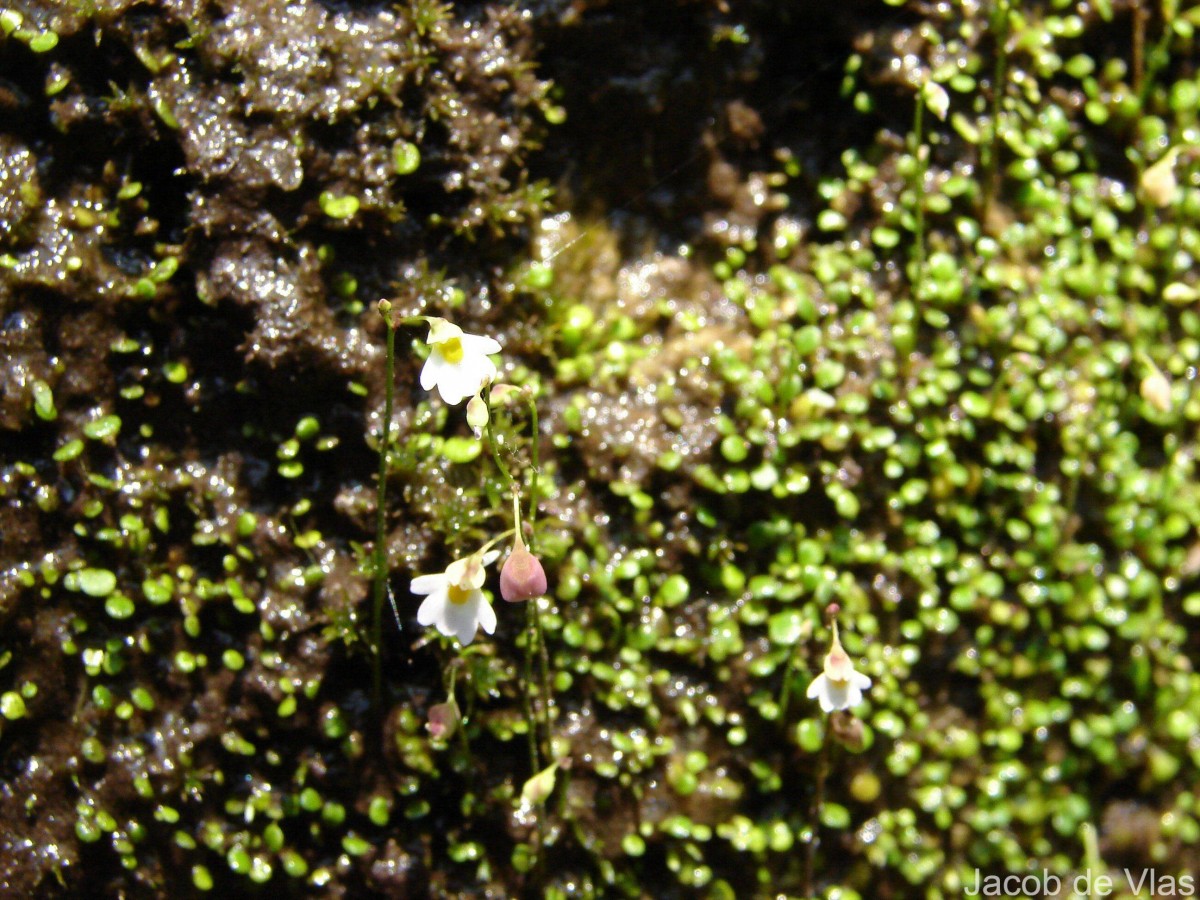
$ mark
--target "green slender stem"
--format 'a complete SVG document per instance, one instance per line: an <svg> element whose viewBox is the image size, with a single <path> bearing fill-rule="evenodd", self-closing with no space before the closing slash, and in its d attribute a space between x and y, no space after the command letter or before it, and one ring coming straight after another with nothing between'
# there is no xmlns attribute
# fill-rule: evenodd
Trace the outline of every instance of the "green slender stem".
<svg viewBox="0 0 1200 900"><path fill-rule="evenodd" d="M529 497L529 513L528 518L531 530L531 544L536 533L535 528L538 498L538 480L540 468L539 451L540 436L537 406L535 398L530 394L528 398L531 420L530 456L531 462Z"/></svg>
<svg viewBox="0 0 1200 900"><path fill-rule="evenodd" d="M813 884L815 869L815 859L819 836L825 784L829 766L830 730L830 716L824 715L824 732L816 769L813 801L810 814L811 836L806 848L804 871L804 895L808 898L814 898Z"/></svg>
<svg viewBox="0 0 1200 900"><path fill-rule="evenodd" d="M1142 2L1135 0L1132 10L1132 43L1131 52L1132 86L1134 94L1138 96L1140 101L1144 101L1143 89L1145 70L1145 62L1144 58L1146 23L1147 15Z"/></svg>
<svg viewBox="0 0 1200 900"><path fill-rule="evenodd" d="M535 598L528 602L532 608L532 614L536 635L536 649L540 664L540 683L539 690L541 702L539 706L540 711L545 753L548 758L554 758L551 743L550 715L553 699L549 678L549 660L540 613L539 599Z"/></svg>
<svg viewBox="0 0 1200 900"><path fill-rule="evenodd" d="M516 533L516 528L508 529L489 540L471 555L482 556L495 545L511 537Z"/></svg>
<svg viewBox="0 0 1200 900"><path fill-rule="evenodd" d="M928 151L924 144L924 112L926 103L924 91L918 91L917 100L914 117L914 141L913 152L916 163L915 205L916 270L915 275L916 295L919 300L925 294L923 289L926 260L925 231L925 184L928 167Z"/></svg>
<svg viewBox="0 0 1200 900"><path fill-rule="evenodd" d="M373 567L374 571L371 642L373 656L372 679L372 695L375 706L379 703L381 694L382 612L387 583L386 522L386 498L387 478L390 455L390 434L394 400L395 327L389 316L385 314L386 331L385 401L380 440L376 504L376 530Z"/></svg>
<svg viewBox="0 0 1200 900"><path fill-rule="evenodd" d="M467 733L467 727L472 718L475 704L473 692L467 691L466 698L467 709L465 711L460 708L460 718L458 730L463 759L469 763L471 756L469 737ZM475 771L475 767L468 766L468 770Z"/></svg>
<svg viewBox="0 0 1200 900"><path fill-rule="evenodd" d="M538 705L533 696L536 690L534 676L534 657L538 640L535 608L531 602L527 611L527 625L523 701L524 711L527 723L530 760L530 778L536 777L541 770L538 745L539 740ZM539 887L544 888L545 876L543 851L545 845L544 808L535 811L534 848L535 871Z"/></svg>
<svg viewBox="0 0 1200 900"><path fill-rule="evenodd" d="M524 676L525 688L523 692L524 710L529 730L529 743L531 778L541 770L538 746L538 723L535 704L532 698L535 688L533 667L534 649L533 645L536 639L536 628L532 612L527 614L527 644Z"/></svg>
<svg viewBox="0 0 1200 900"><path fill-rule="evenodd" d="M504 479L506 485L514 485L514 480L509 470L499 455L498 446L495 435L492 417L489 415L486 428L488 440L494 462Z"/></svg>
<svg viewBox="0 0 1200 900"><path fill-rule="evenodd" d="M550 722L550 710L553 703L549 677L549 658L541 621L539 600L535 598L530 601L536 636L536 648L540 663L541 723L547 758L552 758ZM528 515L530 526L530 545L534 544L536 537L536 522L538 498L538 481L540 469L540 428L536 401L531 392L527 397L531 422L530 451L530 477Z"/></svg>
<svg viewBox="0 0 1200 900"><path fill-rule="evenodd" d="M790 700L791 686L796 665L797 657L796 647L789 655L783 675L782 683L777 705L779 709L776 721L783 723L787 722L787 711Z"/></svg>
<svg viewBox="0 0 1200 900"><path fill-rule="evenodd" d="M997 144L1007 65L1007 44L1009 29L1009 2L1002 0L994 6L991 23L996 47L992 81L989 134L981 147L980 163L982 188L982 207L979 220L986 222L996 190Z"/></svg>

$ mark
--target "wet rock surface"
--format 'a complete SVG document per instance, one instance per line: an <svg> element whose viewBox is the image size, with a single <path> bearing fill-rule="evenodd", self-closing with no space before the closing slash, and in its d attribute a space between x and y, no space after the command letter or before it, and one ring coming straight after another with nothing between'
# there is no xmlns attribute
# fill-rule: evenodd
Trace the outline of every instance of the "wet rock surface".
<svg viewBox="0 0 1200 900"><path fill-rule="evenodd" d="M0 9L0 889L10 897L361 896L747 896L841 886L861 897L953 890L971 866L1074 865L1078 830L1097 822L1101 850L1124 864L1196 858L1196 640L1195 383L1200 321L1178 298L1194 288L1196 159L1182 154L1179 215L1138 203L1134 159L1195 139L1188 65L1164 63L1146 94L1158 121L1134 127L1124 75L1075 62L1048 112L1034 88L1053 60L1130 46L1136 8L1124 3L1012 39L1003 149L983 150L999 24L974 5L669 2L406 3L7 1ZM495 533L503 489L446 450L473 451L465 425L418 389L420 333L400 332L386 544L402 629L388 628L382 697L370 697L368 560L384 392L381 298L501 339L510 375L537 386L545 476L538 540L553 584L546 625L568 767L542 835L511 814L527 772L521 618L503 617L494 640L461 655L421 633L406 585ZM837 599L847 611L848 647L879 683L868 719L820 719L800 698L823 655L821 607ZM911 142L915 93L934 71L951 86L961 119ZM431 745L423 719L456 671L470 741ZM1148 364L1175 380L1150 412L1137 391ZM824 811L814 827L815 770L829 765ZM816 827L821 862L815 883L803 860ZM1004 792L1024 803L1015 825Z"/></svg>

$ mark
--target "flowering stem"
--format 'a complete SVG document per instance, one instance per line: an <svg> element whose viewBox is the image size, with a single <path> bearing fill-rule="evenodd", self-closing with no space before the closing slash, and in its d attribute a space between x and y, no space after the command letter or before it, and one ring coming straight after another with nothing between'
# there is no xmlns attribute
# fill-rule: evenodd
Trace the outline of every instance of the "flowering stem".
<svg viewBox="0 0 1200 900"><path fill-rule="evenodd" d="M816 767L813 801L810 814L811 828L811 837L806 847L803 892L806 898L814 897L813 884L816 850L818 845L825 784L829 766L830 728L830 717L825 714L823 723L824 729L821 747Z"/></svg>
<svg viewBox="0 0 1200 900"><path fill-rule="evenodd" d="M520 492L518 486L514 483L512 487L513 519L513 531L515 534L515 541L524 543L524 537L521 514L520 503Z"/></svg>
<svg viewBox="0 0 1200 900"><path fill-rule="evenodd" d="M794 647L788 658L783 675L779 698L777 703L778 709L777 721L783 723L787 722L787 710L790 700L791 684L796 666L797 653Z"/></svg>
<svg viewBox="0 0 1200 900"><path fill-rule="evenodd" d="M531 422L530 454L531 464L529 499L529 520L532 532L536 521L538 477L540 469L539 464L539 422L536 401L530 393L527 398L530 410Z"/></svg>
<svg viewBox="0 0 1200 900"><path fill-rule="evenodd" d="M527 615L527 641L524 679L526 688L523 692L524 710L529 731L529 746L531 770L531 778L541 770L539 759L538 742L538 725L534 703L532 696L535 689L534 683L533 666L534 649L533 644L536 638L536 629L534 624L532 612Z"/></svg>
<svg viewBox="0 0 1200 900"><path fill-rule="evenodd" d="M540 664L540 702L541 723L547 758L552 757L551 736L549 721L552 698L549 677L549 659L541 621L539 599L533 598L530 603L538 656ZM536 532L534 526L536 521L538 497L538 479L540 468L539 446L540 432L536 399L529 393L527 399L531 417L529 507L528 520L530 524L530 544L534 543ZM514 492L514 514L519 534L523 536L517 506L517 496Z"/></svg>
<svg viewBox="0 0 1200 900"><path fill-rule="evenodd" d="M541 770L538 745L539 739L538 705L533 696L535 690L534 671L534 657L539 636L539 631L536 615L536 600L529 602L527 616L526 654L524 677L525 687L523 694L524 711L527 723L531 771L531 778L535 777ZM544 870L543 849L545 843L543 813L540 811L536 813L533 849L538 883L544 885ZM514 490L514 503L518 495Z"/></svg>
<svg viewBox="0 0 1200 900"><path fill-rule="evenodd" d="M474 555L481 556L497 544L507 539L516 533L516 529L508 529L497 535L488 541L477 550Z"/></svg>
<svg viewBox="0 0 1200 900"><path fill-rule="evenodd" d="M995 55L990 96L989 125L986 137L980 147L980 162L982 191L981 206L978 216L978 221L987 221L997 186L996 169L998 154L997 147L999 143L999 123L1003 110L1003 98L1007 77L1007 45L1009 33L1010 2L1002 0L992 7L990 26L995 47Z"/></svg>
<svg viewBox="0 0 1200 900"><path fill-rule="evenodd" d="M553 700L549 678L549 659L542 626L540 612L540 604L537 597L529 601L532 607L533 619L537 641L537 648L540 664L540 699L541 721L545 744L545 752L548 758L553 757L551 742L550 719L550 711L553 704Z"/></svg>
<svg viewBox="0 0 1200 900"><path fill-rule="evenodd" d="M923 298L926 261L925 230L925 184L928 168L928 149L924 143L924 113L926 102L924 92L918 90L914 116L914 139L913 152L916 163L915 188L915 239L916 249L915 276L916 295L918 299Z"/></svg>
<svg viewBox="0 0 1200 900"><path fill-rule="evenodd" d="M385 402L380 441L376 504L376 530L373 567L374 571L371 642L373 656L372 679L372 695L374 703L378 706L381 691L382 611L387 584L386 521L386 493L388 466L390 453L390 431L394 400L395 326L390 317L390 311L381 308L386 327Z"/></svg>
<svg viewBox="0 0 1200 900"><path fill-rule="evenodd" d="M506 466L500 457L491 416L489 416L486 428L487 432L488 441L495 464L503 477L507 485L514 485L514 479Z"/></svg>

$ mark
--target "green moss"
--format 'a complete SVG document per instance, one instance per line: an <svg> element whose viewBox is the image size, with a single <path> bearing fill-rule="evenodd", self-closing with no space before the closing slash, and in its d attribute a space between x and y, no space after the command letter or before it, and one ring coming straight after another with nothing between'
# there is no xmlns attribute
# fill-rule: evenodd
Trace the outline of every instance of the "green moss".
<svg viewBox="0 0 1200 900"><path fill-rule="evenodd" d="M80 869L37 870L42 885L93 866L154 874L155 859L189 867L196 891L304 879L305 891L392 890L379 873L401 871L450 893L798 895L958 895L976 867L1073 871L1114 863L1079 845L1088 825L1101 822L1114 858L1144 866L1189 857L1200 830L1194 797L1197 684L1188 666L1197 517L1194 375L1200 348L1193 260L1200 251L1189 18L1169 8L1149 18L1141 61L1123 54L1107 5L910 9L920 41L899 53L890 26L855 20L826 31L825 53L853 29L841 100L811 80L798 96L831 112L812 124L815 151L798 152L751 90L737 111L727 85L759 84L783 23L766 3L720 13L693 3L667 35L646 19L619 33L660 38L671 75L704 61L705 79L637 80L619 82L630 131L590 127L626 58L595 29L594 3L553 27L499 7L467 23L447 4L423 3L379 15L302 2L261 29L262 4L243 4L246 27L179 22L147 5L131 46L125 13L75 11L53 21L63 40L24 57L56 102L17 108L0 164L14 228L0 255L14 383L0 414L28 452L0 478L17 566L1 709L14 752L79 760L63 787L76 811L74 836L55 834L36 804L17 810L36 844L87 842ZM507 380L535 385L542 425L536 544L555 585L543 604L551 743L574 763L536 826L513 824L514 796L529 773L523 619L498 603L499 629L461 653L417 630L408 584L502 531L508 495L458 413L417 392L420 357L400 353L383 548L400 626L382 641L380 707L365 702L362 598L382 382L364 298L374 295L503 339ZM825 607L836 600L845 648L874 686L850 715L825 717L804 694L827 653ZM77 134L71 110L98 97L128 154L59 170L46 162ZM571 122L534 168L577 156L570 206L602 213L584 222L530 177L530 151L565 109ZM423 720L452 672L465 715L460 739L432 746ZM520 473L532 447L518 410L495 410L505 458ZM280 40L299 35L317 49L294 57L300 93L264 64ZM0 29L29 46L48 30L30 13L0 12ZM598 57L551 73L557 40L575 36ZM1166 159L1175 184L1161 205L1143 175ZM56 707L75 710L62 753L43 717ZM111 78L110 47L128 46L140 64ZM637 141L641 100L655 111L656 142ZM660 166L698 151L704 177ZM161 150L187 177L163 177L149 161ZM65 679L35 677L45 645ZM231 101L211 77L233 71L242 87ZM236 167L210 140L244 142Z"/></svg>

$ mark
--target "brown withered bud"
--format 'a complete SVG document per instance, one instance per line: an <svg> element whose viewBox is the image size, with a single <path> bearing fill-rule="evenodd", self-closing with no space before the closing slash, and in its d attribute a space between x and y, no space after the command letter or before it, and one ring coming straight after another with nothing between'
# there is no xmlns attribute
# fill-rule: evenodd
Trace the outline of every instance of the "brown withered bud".
<svg viewBox="0 0 1200 900"><path fill-rule="evenodd" d="M862 721L845 710L840 710L832 713L829 720L831 736L848 749L855 752L864 750L864 727Z"/></svg>

